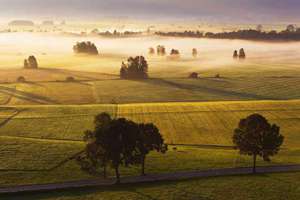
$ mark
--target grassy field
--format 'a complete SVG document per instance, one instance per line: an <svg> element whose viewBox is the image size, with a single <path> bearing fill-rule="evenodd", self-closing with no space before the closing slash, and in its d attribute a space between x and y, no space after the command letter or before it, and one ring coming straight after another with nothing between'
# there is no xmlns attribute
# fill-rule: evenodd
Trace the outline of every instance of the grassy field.
<svg viewBox="0 0 300 200"><path fill-rule="evenodd" d="M44 69L31 72L33 82L21 83L0 84L0 102L3 105L27 105L48 104L52 105L59 104L99 104L120 103L169 102L221 101L244 100L280 100L299 99L300 81L300 77L292 76L277 76L255 77L233 77L213 78L208 76L195 80L184 78L155 78L147 80L120 80L117 76L101 74L86 73L83 75L79 72L64 70L56 72ZM66 76L72 76L76 78L77 82L65 82ZM48 81L43 81L42 79L48 79ZM52 81L50 80L53 74Z"/></svg>
<svg viewBox="0 0 300 200"><path fill-rule="evenodd" d="M84 143L81 142L84 131L93 127L93 117L100 112L107 112L116 117L125 117L138 122L154 122L161 130L167 143L177 145L177 151L170 145L170 151L164 155L154 153L150 155L147 161L148 172L153 173L187 170L249 166L252 159L246 156L240 156L237 151L206 147L201 145L232 145L231 141L232 131L236 126L240 118L256 112L264 115L273 123L279 124L286 139L283 150L269 163L264 163L261 159L258 165L291 164L300 163L299 134L299 119L300 101L250 101L246 102L222 102L200 103L168 103L152 104L98 105L74 106L23 106L1 107L0 150L0 185L27 184L36 183L57 182L90 178L86 173L81 172L74 160L53 171L47 171L65 159L82 150ZM139 169L135 167L122 169L122 175L137 175ZM8 120L6 120L18 110L19 114ZM187 144L197 144L200 146L192 147ZM186 144L182 146L177 144Z"/></svg>
<svg viewBox="0 0 300 200"><path fill-rule="evenodd" d="M167 182L159 183L134 185L101 189L91 189L73 190L61 192L55 192L40 194L31 194L19 196L2 197L6 200L16 200L21 198L25 200L83 200L87 199L92 200L106 199L115 200L119 200L125 197L129 200L150 200L148 199L162 200L226 200L230 199L235 200L249 199L262 200L287 199L292 200L298 200L300 197L300 188L299 184L300 177L300 173L287 173L283 174L270 174L251 176L244 176L224 177L201 179L176 182Z"/></svg>

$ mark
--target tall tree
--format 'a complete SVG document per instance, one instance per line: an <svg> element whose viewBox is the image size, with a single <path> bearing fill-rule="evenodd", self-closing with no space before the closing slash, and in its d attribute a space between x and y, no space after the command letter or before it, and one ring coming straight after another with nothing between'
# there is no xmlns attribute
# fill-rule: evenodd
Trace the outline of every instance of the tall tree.
<svg viewBox="0 0 300 200"><path fill-rule="evenodd" d="M139 124L139 129L140 133L139 138L137 143L137 147L139 151L140 155L141 171L141 175L145 176L145 163L146 157L151 151L155 151L159 152L164 153L167 151L167 146L168 145L164 144L164 140L158 128L153 124Z"/></svg>
<svg viewBox="0 0 300 200"><path fill-rule="evenodd" d="M276 124L271 125L266 118L258 114L253 114L246 118L241 120L238 126L234 131L233 142L239 150L241 154L250 155L248 156L253 156L253 173L256 173L256 161L258 156L262 157L266 161L270 161L270 157L276 155L279 151L282 144L283 144L284 138L280 133L280 129Z"/></svg>

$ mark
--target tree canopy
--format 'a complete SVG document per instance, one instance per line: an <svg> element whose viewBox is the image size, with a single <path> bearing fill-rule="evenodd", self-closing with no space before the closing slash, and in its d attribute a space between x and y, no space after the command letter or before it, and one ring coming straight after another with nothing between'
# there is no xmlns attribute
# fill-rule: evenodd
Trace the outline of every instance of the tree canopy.
<svg viewBox="0 0 300 200"><path fill-rule="evenodd" d="M97 48L95 44L89 41L85 41L87 42L77 42L77 44L73 46L73 51L78 54L84 53L82 54L98 55L99 53Z"/></svg>
<svg viewBox="0 0 300 200"><path fill-rule="evenodd" d="M112 119L108 113L101 113L95 117L95 122L94 120L95 127L93 131L86 131L84 138L87 144L86 143L85 153L77 159L83 170L84 170L92 174L99 174L103 168L103 176L106 177L106 170L107 166L111 166L115 171L118 184L120 181L120 174L119 169L121 165L127 167L131 165L137 165L141 164L142 166L141 174L145 175L145 163L146 155L151 151L155 151L163 153L167 151L167 147L164 143L164 141L157 127L153 124L138 124L124 118Z"/></svg>
<svg viewBox="0 0 300 200"><path fill-rule="evenodd" d="M283 144L284 138L280 133L280 129L277 125L269 123L266 118L261 115L257 114L249 115L246 119L242 119L239 123L238 128L234 129L233 142L239 150L241 154L250 155L248 156L253 156L253 172L256 173L256 162L257 156L261 156L265 161L270 161L270 157L276 155L279 151L282 144Z"/></svg>
<svg viewBox="0 0 300 200"><path fill-rule="evenodd" d="M148 64L146 60L143 56L137 56L134 58L132 57L128 58L126 65L123 61L122 63L120 71L120 78L125 79L147 79L148 77Z"/></svg>
<svg viewBox="0 0 300 200"><path fill-rule="evenodd" d="M24 61L24 68L27 69L37 69L38 67L38 63L36 58L34 57L36 56L29 56L27 60L26 58Z"/></svg>

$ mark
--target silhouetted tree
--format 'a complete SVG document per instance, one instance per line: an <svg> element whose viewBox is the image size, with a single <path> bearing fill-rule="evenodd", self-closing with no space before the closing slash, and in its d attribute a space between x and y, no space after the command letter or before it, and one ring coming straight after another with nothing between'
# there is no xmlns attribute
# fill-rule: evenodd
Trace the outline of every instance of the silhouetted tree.
<svg viewBox="0 0 300 200"><path fill-rule="evenodd" d="M157 48L157 55L161 56L165 56L166 54L166 50L164 46L160 45L158 45Z"/></svg>
<svg viewBox="0 0 300 200"><path fill-rule="evenodd" d="M276 124L271 125L267 120L267 119L262 116L258 114L253 114L246 118L247 119L242 119L239 123L238 128L234 129L233 142L239 150L241 154L250 155L248 156L253 156L253 173L256 173L256 164L257 156L261 156L265 161L270 161L270 157L276 155L279 151L282 144L283 144L284 138L280 133L280 129Z"/></svg>
<svg viewBox="0 0 300 200"><path fill-rule="evenodd" d="M122 63L120 71L120 78L125 79L144 79L148 78L148 64L146 60L143 56L138 56L134 58L132 57L128 58L127 63L126 65L123 61Z"/></svg>
<svg viewBox="0 0 300 200"><path fill-rule="evenodd" d="M26 82L26 81L25 77L21 76L20 75L17 79L17 82L22 83Z"/></svg>
<svg viewBox="0 0 300 200"><path fill-rule="evenodd" d="M167 146L168 145L164 144L164 140L158 128L153 124L139 124L139 134L140 132L139 138L137 143L137 147L139 151L140 155L141 171L141 175L145 176L145 163L146 157L151 151L155 151L159 152L164 153L167 151Z"/></svg>
<svg viewBox="0 0 300 200"><path fill-rule="evenodd" d="M29 56L27 60L26 58L24 61L24 68L27 69L36 69L38 68L38 64L37 59L33 56Z"/></svg>
<svg viewBox="0 0 300 200"><path fill-rule="evenodd" d="M295 26L291 24L287 26L286 31L291 32L295 32L296 30Z"/></svg>
<svg viewBox="0 0 300 200"><path fill-rule="evenodd" d="M173 49L172 49L170 53L170 58L172 59L176 59L180 58L180 54L179 50Z"/></svg>
<svg viewBox="0 0 300 200"><path fill-rule="evenodd" d="M195 48L193 48L192 51L192 55L195 59L196 58L198 54L198 50Z"/></svg>
<svg viewBox="0 0 300 200"><path fill-rule="evenodd" d="M246 56L245 52L243 48L241 48L239 52L239 58L241 59L245 59L246 57Z"/></svg>
<svg viewBox="0 0 300 200"><path fill-rule="evenodd" d="M89 41L85 42L77 42L77 44L73 46L73 51L78 54L82 53L87 54L94 55L98 55L99 53L97 48L95 44L94 44Z"/></svg>
<svg viewBox="0 0 300 200"><path fill-rule="evenodd" d="M151 47L150 49L149 47L149 53L148 51L149 55L154 55L155 53L155 49Z"/></svg>
<svg viewBox="0 0 300 200"><path fill-rule="evenodd" d="M194 72L190 74L189 77L189 78L193 79L197 79L198 77L198 73Z"/></svg>
<svg viewBox="0 0 300 200"><path fill-rule="evenodd" d="M233 58L236 59L239 57L238 52L236 49L233 54Z"/></svg>

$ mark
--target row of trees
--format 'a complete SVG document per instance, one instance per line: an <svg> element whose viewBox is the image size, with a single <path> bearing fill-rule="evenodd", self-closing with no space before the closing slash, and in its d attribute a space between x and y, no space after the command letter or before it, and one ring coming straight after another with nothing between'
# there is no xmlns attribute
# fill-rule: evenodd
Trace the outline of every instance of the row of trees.
<svg viewBox="0 0 300 200"><path fill-rule="evenodd" d="M158 57L159 56L165 56L166 54L166 50L165 46L159 45L158 45L156 49L156 51L155 53L155 49L152 47L150 47L148 53L149 51L149 55L155 55L156 52L157 52ZM176 49L171 49L170 56L176 56L176 57L180 56L180 51ZM192 51L192 55L193 57L197 57L198 53L198 50L195 48L193 48Z"/></svg>
<svg viewBox="0 0 300 200"><path fill-rule="evenodd" d="M77 44L73 46L73 49L74 53L78 54L82 54L97 55L99 54L98 50L95 44L89 41L85 42L77 42Z"/></svg>
<svg viewBox="0 0 300 200"><path fill-rule="evenodd" d="M156 32L156 34L162 36L183 37L204 38L230 39L239 39L260 40L300 40L300 28L297 28L293 25L288 25L285 30L279 32L274 30L270 31L263 31L263 27L258 25L257 29L240 30L236 31L228 32L215 33L211 32L206 32L206 33L198 31L194 31L174 32Z"/></svg>
<svg viewBox="0 0 300 200"><path fill-rule="evenodd" d="M86 130L84 139L86 143L85 152L78 156L77 160L83 170L93 175L103 174L103 178L107 178L107 167L111 167L115 170L115 174L117 179L117 183L120 183L120 166L128 167L134 165L141 165L141 175L145 176L145 163L147 155L152 151L163 153L167 152L167 146L158 128L153 124L139 124L123 118L112 119L110 115L106 113L101 113L95 117L94 122L95 126L94 130ZM274 124L270 124L266 118L258 114L253 114L239 122L238 126L234 131L233 138L233 142L241 154L246 155L253 156L253 173L256 173L256 165L257 157L262 157L264 161L271 162L270 158L279 152L285 138L280 133L280 128Z"/></svg>
<svg viewBox="0 0 300 200"><path fill-rule="evenodd" d="M106 113L103 113L95 117L95 129L86 131L84 139L86 142L86 147L84 153L78 156L77 160L83 170L91 174L96 174L103 173L103 177L107 178L107 167L111 167L115 170L115 174L117 179L117 183L120 183L120 172L119 170L120 166L128 167L132 165L141 165L141 175L145 175L145 165L146 157L151 151L155 151L163 153L167 152L167 146L164 142L164 140L158 128L153 124L139 124L123 118L116 119L112 119L110 115Z"/></svg>
<svg viewBox="0 0 300 200"><path fill-rule="evenodd" d="M127 63L122 62L122 63L120 71L120 78L123 79L147 79L148 77L148 64L146 60L143 56L136 56L135 58L131 57L128 58Z"/></svg>

